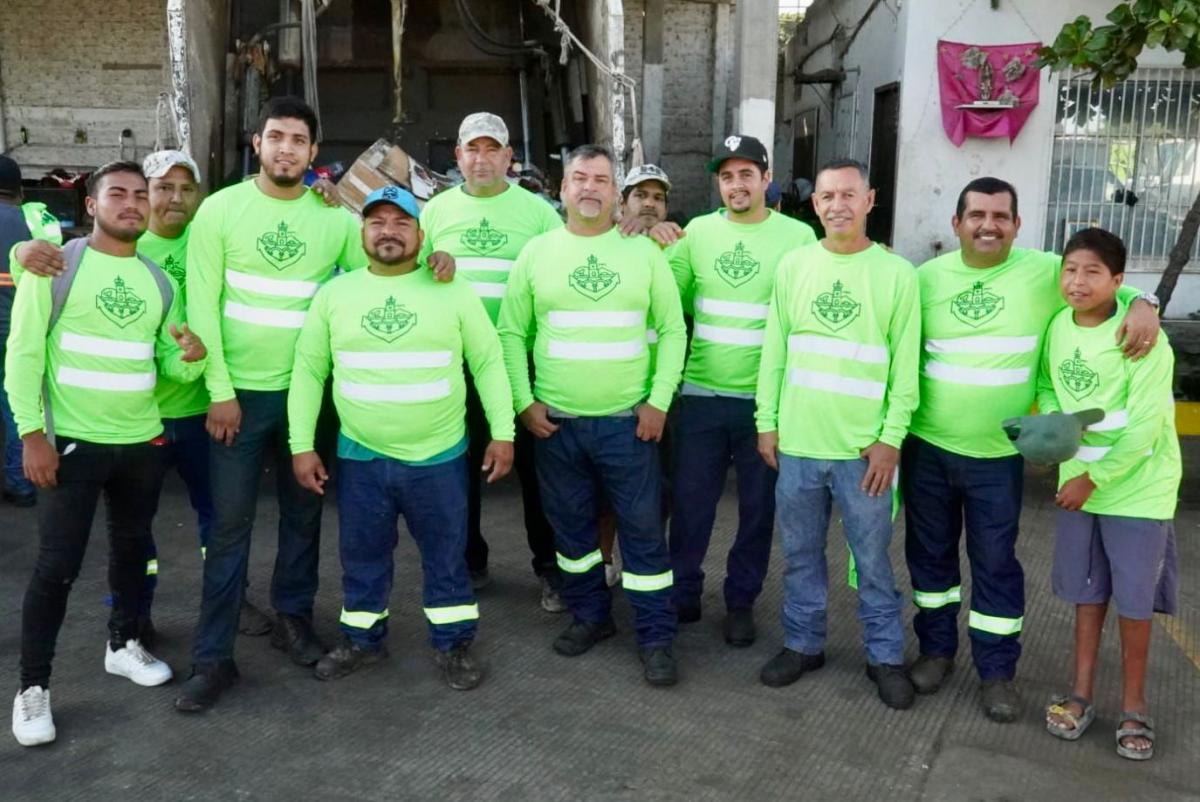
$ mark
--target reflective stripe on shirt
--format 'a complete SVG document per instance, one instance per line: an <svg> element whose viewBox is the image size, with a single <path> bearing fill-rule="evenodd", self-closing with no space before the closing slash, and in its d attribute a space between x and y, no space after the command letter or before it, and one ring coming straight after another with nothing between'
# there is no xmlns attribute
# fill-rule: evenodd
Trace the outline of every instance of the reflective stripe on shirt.
<svg viewBox="0 0 1200 802"><path fill-rule="evenodd" d="M816 335L803 334L788 336L788 352L808 353L834 357L872 364L887 364L889 360L887 348Z"/></svg>
<svg viewBox="0 0 1200 802"><path fill-rule="evenodd" d="M1036 349L1038 340L1037 336L1017 336L1013 337L993 336L976 336L947 339L935 339L925 340L924 349L930 353L1015 354L1029 353Z"/></svg>
<svg viewBox="0 0 1200 802"><path fill-rule="evenodd" d="M960 384L983 386L1003 386L1024 384L1028 382L1031 372L1029 367L1022 368L1000 369L967 367L930 360L926 363L924 372L926 376L938 380Z"/></svg>
<svg viewBox="0 0 1200 802"><path fill-rule="evenodd" d="M282 310L251 306L231 301L225 301L225 317L259 325L277 328L292 329L299 329L303 326L306 311Z"/></svg>
<svg viewBox="0 0 1200 802"><path fill-rule="evenodd" d="M753 303L720 300L703 297L696 297L695 302L696 311L711 315L740 318L750 320L767 320L770 305Z"/></svg>
<svg viewBox="0 0 1200 802"><path fill-rule="evenodd" d="M762 346L764 339L764 329L744 329L719 326L697 323L694 327L693 335L695 339L700 339L723 344L747 346Z"/></svg>
<svg viewBox="0 0 1200 802"><path fill-rule="evenodd" d="M232 287L274 297L301 298L312 298L321 286L318 282L277 279L258 276L227 269L225 275L227 283Z"/></svg>
<svg viewBox="0 0 1200 802"><path fill-rule="evenodd" d="M800 386L847 395L871 399L883 399L886 387L882 382L850 378L839 375L791 368L788 372L788 383L794 386Z"/></svg>
<svg viewBox="0 0 1200 802"><path fill-rule="evenodd" d="M82 335L69 332L65 332L61 337L60 346L64 351L127 360L145 360L154 358L154 348L153 343L112 339Z"/></svg>
<svg viewBox="0 0 1200 802"><path fill-rule="evenodd" d="M408 369L448 367L451 363L452 355L450 351L379 352L369 351L336 351L336 357L339 365L348 368L381 369Z"/></svg>
<svg viewBox="0 0 1200 802"><path fill-rule="evenodd" d="M465 256L456 258L457 271L477 271L510 272L515 260L501 258Z"/></svg>
<svg viewBox="0 0 1200 802"><path fill-rule="evenodd" d="M86 388L126 392L153 390L156 383L156 372L120 373L86 370L60 366L56 375L59 384Z"/></svg>

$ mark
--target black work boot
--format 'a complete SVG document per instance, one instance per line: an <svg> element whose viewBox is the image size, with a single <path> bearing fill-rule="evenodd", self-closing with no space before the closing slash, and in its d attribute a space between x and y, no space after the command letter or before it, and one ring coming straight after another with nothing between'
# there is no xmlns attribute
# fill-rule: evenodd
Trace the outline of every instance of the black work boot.
<svg viewBox="0 0 1200 802"><path fill-rule="evenodd" d="M377 664L388 656L384 646L377 649L365 649L345 638L342 643L319 659L314 669L314 675L321 680L334 680L342 678L361 669Z"/></svg>
<svg viewBox="0 0 1200 802"><path fill-rule="evenodd" d="M270 638L271 646L286 652L292 661L301 666L312 666L320 660L325 651L314 632L311 621L306 618L279 613Z"/></svg>
<svg viewBox="0 0 1200 802"><path fill-rule="evenodd" d="M223 691L230 687L239 680L240 675L233 659L214 663L193 665L191 675L180 687L180 692L174 703L176 710L182 712L201 712L210 708L216 703Z"/></svg>
<svg viewBox="0 0 1200 802"><path fill-rule="evenodd" d="M669 646L639 650L639 655L644 667L644 678L651 686L671 686L676 684L678 679L676 661Z"/></svg>
<svg viewBox="0 0 1200 802"><path fill-rule="evenodd" d="M932 694L938 691L948 675L953 670L953 658L921 654L914 662L909 669L909 676L918 694Z"/></svg>
<svg viewBox="0 0 1200 802"><path fill-rule="evenodd" d="M882 664L867 664L866 673L869 679L877 685L879 698L890 708L902 710L912 707L915 699L915 690L912 682L906 673L902 665Z"/></svg>
<svg viewBox="0 0 1200 802"><path fill-rule="evenodd" d="M754 619L753 610L749 608L728 610L723 629L724 639L727 644L739 648L745 648L751 646L756 640L756 627Z"/></svg>
<svg viewBox="0 0 1200 802"><path fill-rule="evenodd" d="M554 650L563 656L576 656L581 655L591 649L595 644L604 639L612 636L617 632L611 618L603 622L597 623L590 623L575 619L555 640L553 644Z"/></svg>
<svg viewBox="0 0 1200 802"><path fill-rule="evenodd" d="M1011 723L1018 718L1020 710L1020 698L1013 681L1005 679L982 680L981 687L981 706L988 719L1000 723Z"/></svg>
<svg viewBox="0 0 1200 802"><path fill-rule="evenodd" d="M443 670L445 680L450 688L457 690L469 690L478 686L482 680L483 673L473 658L470 652L471 643L464 642L457 644L448 651L437 651L436 656L436 662Z"/></svg>
<svg viewBox="0 0 1200 802"><path fill-rule="evenodd" d="M807 654L789 649L785 647L778 654L765 664L760 673L760 679L762 683L770 687L782 687L796 682L805 673L821 668L825 663L825 656L823 652L813 655Z"/></svg>

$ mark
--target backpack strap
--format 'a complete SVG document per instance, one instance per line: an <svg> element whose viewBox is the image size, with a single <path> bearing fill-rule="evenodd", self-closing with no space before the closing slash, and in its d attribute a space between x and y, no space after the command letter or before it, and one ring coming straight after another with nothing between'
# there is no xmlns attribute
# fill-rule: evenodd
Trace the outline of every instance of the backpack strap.
<svg viewBox="0 0 1200 802"><path fill-rule="evenodd" d="M147 269L157 285L162 301L162 307L160 327L166 322L174 297L175 291L171 280L163 269L144 255L138 253L137 257Z"/></svg>

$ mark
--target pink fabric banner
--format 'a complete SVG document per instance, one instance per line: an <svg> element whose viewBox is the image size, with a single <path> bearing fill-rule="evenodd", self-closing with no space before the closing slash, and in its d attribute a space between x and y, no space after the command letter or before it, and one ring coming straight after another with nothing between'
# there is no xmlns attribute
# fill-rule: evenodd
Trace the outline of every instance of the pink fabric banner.
<svg viewBox="0 0 1200 802"><path fill-rule="evenodd" d="M938 40L938 65L940 96L944 130L954 144L959 147L968 136L990 138L1007 137L1012 143L1039 101L1039 72L1034 65L1041 42L1008 45L974 45ZM963 109L959 107L989 101L1001 104L988 108Z"/></svg>

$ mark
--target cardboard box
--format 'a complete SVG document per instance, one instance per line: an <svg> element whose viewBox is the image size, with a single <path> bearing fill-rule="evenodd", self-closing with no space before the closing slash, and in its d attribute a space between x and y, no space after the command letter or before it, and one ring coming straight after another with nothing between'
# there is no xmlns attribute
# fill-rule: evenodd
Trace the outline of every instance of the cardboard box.
<svg viewBox="0 0 1200 802"><path fill-rule="evenodd" d="M436 193L452 185L446 176L435 173L409 157L402 148L380 138L361 155L339 181L337 185L343 205L360 214L366 196L376 189L391 185L401 185L413 192L421 206Z"/></svg>

